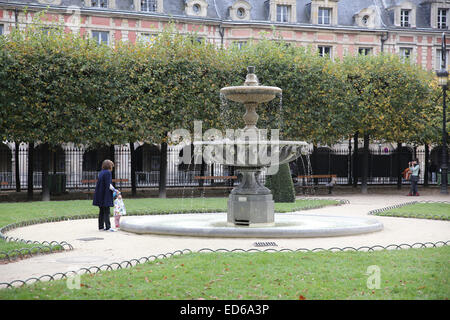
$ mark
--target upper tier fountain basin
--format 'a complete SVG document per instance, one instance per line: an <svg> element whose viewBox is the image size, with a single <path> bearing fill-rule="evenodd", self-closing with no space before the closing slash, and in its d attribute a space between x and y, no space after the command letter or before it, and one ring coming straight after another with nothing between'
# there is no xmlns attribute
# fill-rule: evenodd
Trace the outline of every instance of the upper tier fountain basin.
<svg viewBox="0 0 450 320"><path fill-rule="evenodd" d="M247 86L243 86L225 87L220 90L221 94L231 101L242 103L244 104L249 103L261 103L268 102L274 99L277 94L281 94L282 90L278 87L264 86Z"/></svg>

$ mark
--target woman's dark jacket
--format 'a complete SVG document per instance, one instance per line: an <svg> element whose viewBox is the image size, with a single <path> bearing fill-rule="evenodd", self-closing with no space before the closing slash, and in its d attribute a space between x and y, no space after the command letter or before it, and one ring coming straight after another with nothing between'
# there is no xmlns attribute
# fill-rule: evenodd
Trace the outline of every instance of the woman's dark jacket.
<svg viewBox="0 0 450 320"><path fill-rule="evenodd" d="M95 190L93 201L93 205L101 207L113 207L113 193L110 189L110 185L112 182L112 176L111 171L107 170L102 170L99 174Z"/></svg>

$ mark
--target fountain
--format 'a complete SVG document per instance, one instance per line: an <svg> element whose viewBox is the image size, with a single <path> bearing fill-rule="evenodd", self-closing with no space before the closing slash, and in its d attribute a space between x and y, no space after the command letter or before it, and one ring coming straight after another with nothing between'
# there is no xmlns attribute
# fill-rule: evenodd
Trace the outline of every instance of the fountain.
<svg viewBox="0 0 450 320"><path fill-rule="evenodd" d="M273 100L277 94L281 94L282 90L277 87L261 86L254 72L254 67L248 67L248 72L244 86L225 87L220 90L221 94L227 99L244 104L246 111L244 117L245 127L242 133L242 137L250 137L246 140L240 139L244 148L241 152L244 156L244 161L235 164L236 171L242 175L240 184L231 191L228 202L228 211L227 220L228 224L251 226L274 226L274 203L271 191L260 183L258 178L262 168L276 166L293 161L300 155L301 147L308 144L302 141L284 141L262 140L259 130L256 126L259 117L256 111L259 104ZM264 150L270 161L263 164L260 157L254 157L252 162L252 148L257 152L257 147L269 147ZM234 144L238 150L239 142Z"/></svg>
<svg viewBox="0 0 450 320"><path fill-rule="evenodd" d="M285 141L273 138L269 140L262 134L266 130L260 130L256 126L259 117L256 111L259 104L271 101L282 92L281 88L260 85L253 66L248 68L248 72L244 85L224 88L220 90L221 96L232 101L242 103L245 107L246 111L243 117L245 124L235 139L222 139L207 141L194 141L194 145L211 147L220 154L228 154L225 158L220 158L217 162L228 165L232 165L241 176L240 183L230 192L226 216L221 213L187 214L177 214L153 216L125 217L121 223L121 230L143 234L147 233L154 234L177 235L211 237L260 237L281 238L337 236L358 234L382 230L383 225L373 218L342 217L298 214L298 213L279 214L275 220L274 206L271 191L259 182L259 176L263 169L273 174L279 165L293 161L301 155L302 148L308 145L305 141Z"/></svg>

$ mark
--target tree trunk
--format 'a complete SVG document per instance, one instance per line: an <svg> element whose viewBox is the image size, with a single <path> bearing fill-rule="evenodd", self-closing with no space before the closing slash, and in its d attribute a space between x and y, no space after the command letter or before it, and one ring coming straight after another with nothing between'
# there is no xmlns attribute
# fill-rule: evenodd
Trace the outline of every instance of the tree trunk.
<svg viewBox="0 0 450 320"><path fill-rule="evenodd" d="M167 158L168 146L166 142L162 142L164 143L161 143L161 151L160 166L160 170L159 191L159 198L166 198L166 193L167 173Z"/></svg>
<svg viewBox="0 0 450 320"><path fill-rule="evenodd" d="M132 196L136 196L137 192L136 187L136 158L135 160L136 154L135 156L134 142L131 142L129 143L130 147L131 167L131 184Z"/></svg>
<svg viewBox="0 0 450 320"><path fill-rule="evenodd" d="M429 183L429 145L427 144L425 144L425 155L424 172L424 184L423 182L424 187L427 187Z"/></svg>
<svg viewBox="0 0 450 320"><path fill-rule="evenodd" d="M112 179L115 179L116 177L116 171L115 154L115 146L113 145L111 145L109 149L110 159L114 164L114 166L112 172ZM115 183L113 183L113 184L116 188Z"/></svg>
<svg viewBox="0 0 450 320"><path fill-rule="evenodd" d="M19 152L20 142L15 142L15 174L16 188L16 192L21 192L21 186L20 175L19 156Z"/></svg>
<svg viewBox="0 0 450 320"><path fill-rule="evenodd" d="M28 159L27 186L27 200L32 202L33 198L33 174L34 148L34 143L29 143L28 146Z"/></svg>
<svg viewBox="0 0 450 320"><path fill-rule="evenodd" d="M204 181L206 181L202 178L205 176L205 164L202 158L202 162L200 168L200 175L201 179L199 179L198 184L199 182L199 187L203 187L204 185Z"/></svg>
<svg viewBox="0 0 450 320"><path fill-rule="evenodd" d="M397 175L397 189L401 189L402 183L402 177L401 158L401 153L402 143L400 142L398 142L397 151L397 169L398 167Z"/></svg>
<svg viewBox="0 0 450 320"><path fill-rule="evenodd" d="M358 141L359 137L358 136L358 132L355 132L354 137L354 141L353 160L353 187L356 188L358 183Z"/></svg>
<svg viewBox="0 0 450 320"><path fill-rule="evenodd" d="M49 165L49 147L48 143L44 143L42 147L42 201L49 201L50 199L50 193L48 181Z"/></svg>
<svg viewBox="0 0 450 320"><path fill-rule="evenodd" d="M316 174L317 164L317 145L315 144L313 144L312 162L312 173L313 175ZM316 186L318 183L318 179L314 177L313 182Z"/></svg>
<svg viewBox="0 0 450 320"><path fill-rule="evenodd" d="M352 153L351 138L349 138L348 145L348 174L347 172L348 180L348 185L351 186L353 182L352 181Z"/></svg>
<svg viewBox="0 0 450 320"><path fill-rule="evenodd" d="M369 138L369 134L364 134L364 144L362 169L361 190L362 194L367 194L368 191L367 186L368 179L369 151L369 145L370 141Z"/></svg>

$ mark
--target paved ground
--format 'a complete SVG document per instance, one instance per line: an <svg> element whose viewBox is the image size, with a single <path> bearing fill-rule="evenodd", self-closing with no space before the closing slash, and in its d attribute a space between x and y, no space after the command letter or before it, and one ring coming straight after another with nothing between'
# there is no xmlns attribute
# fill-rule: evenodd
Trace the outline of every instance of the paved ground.
<svg viewBox="0 0 450 320"><path fill-rule="evenodd" d="M384 217L374 217L384 224L383 231L363 235L321 238L301 238L297 239L201 238L174 236L140 235L120 231L116 232L102 232L97 230L97 220L93 219L49 223L24 227L10 231L6 235L32 240L45 241L65 241L73 245L74 250L54 254L37 256L9 264L0 265L0 282L10 282L14 280L22 280L47 274L77 270L82 267L97 266L105 264L185 249L196 251L202 248L251 249L256 241L275 242L278 246L272 248L279 249L288 248L292 249L307 248L357 247L408 243L445 241L450 240L450 222L433 220ZM405 191L392 194L340 195L335 198L349 200L350 204L298 212L302 214L338 215L345 216L366 216L369 211L375 209L417 200L449 201L450 197L434 193L425 194L419 197L405 197ZM91 237L102 238L94 241L83 241L78 239ZM328 196L321 196L325 198L333 198Z"/></svg>

